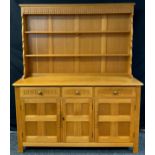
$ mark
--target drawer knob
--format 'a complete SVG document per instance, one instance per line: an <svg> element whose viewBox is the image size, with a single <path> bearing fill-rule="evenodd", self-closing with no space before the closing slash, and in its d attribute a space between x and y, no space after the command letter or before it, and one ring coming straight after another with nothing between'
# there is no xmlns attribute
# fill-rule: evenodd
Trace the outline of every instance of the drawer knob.
<svg viewBox="0 0 155 155"><path fill-rule="evenodd" d="M76 95L80 95L80 91L78 90L76 90L75 93Z"/></svg>
<svg viewBox="0 0 155 155"><path fill-rule="evenodd" d="M43 93L40 89L37 93L39 94L37 95L43 95Z"/></svg>
<svg viewBox="0 0 155 155"><path fill-rule="evenodd" d="M113 92L114 95L118 95L120 93L116 90L114 91Z"/></svg>

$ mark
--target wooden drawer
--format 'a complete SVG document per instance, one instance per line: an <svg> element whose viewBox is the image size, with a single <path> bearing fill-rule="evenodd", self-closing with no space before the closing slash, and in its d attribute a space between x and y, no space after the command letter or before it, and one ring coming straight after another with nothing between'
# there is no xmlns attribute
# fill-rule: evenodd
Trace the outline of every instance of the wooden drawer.
<svg viewBox="0 0 155 155"><path fill-rule="evenodd" d="M63 87L62 90L62 96L65 97L92 97L92 88L90 87Z"/></svg>
<svg viewBox="0 0 155 155"><path fill-rule="evenodd" d="M56 87L22 87L20 90L20 96L23 97L59 97L60 95L60 88Z"/></svg>
<svg viewBox="0 0 155 155"><path fill-rule="evenodd" d="M95 90L95 96L98 97L135 97L136 95L135 89L132 87L96 87Z"/></svg>

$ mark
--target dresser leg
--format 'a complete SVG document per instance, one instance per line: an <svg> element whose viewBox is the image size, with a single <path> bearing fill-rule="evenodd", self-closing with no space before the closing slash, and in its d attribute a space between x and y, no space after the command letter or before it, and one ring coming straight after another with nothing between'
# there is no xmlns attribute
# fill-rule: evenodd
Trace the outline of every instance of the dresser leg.
<svg viewBox="0 0 155 155"><path fill-rule="evenodd" d="M135 123L134 121L135 125L133 126L135 126L134 133L134 142L133 149L133 153L138 153L139 149L139 128L140 114L140 95L141 91L140 87L137 87L136 90L137 95L135 96L137 96L136 99L136 107L134 115L135 115Z"/></svg>
<svg viewBox="0 0 155 155"><path fill-rule="evenodd" d="M18 148L18 152L21 153L23 152L23 141L22 126L22 120L21 115L22 117L21 104L20 95L20 91L18 87L15 88L16 103L16 111L17 125L17 134Z"/></svg>
<svg viewBox="0 0 155 155"><path fill-rule="evenodd" d="M138 153L139 149L138 145L135 145L133 148L133 153Z"/></svg>
<svg viewBox="0 0 155 155"><path fill-rule="evenodd" d="M18 151L19 153L23 153L23 148L22 144L18 143Z"/></svg>

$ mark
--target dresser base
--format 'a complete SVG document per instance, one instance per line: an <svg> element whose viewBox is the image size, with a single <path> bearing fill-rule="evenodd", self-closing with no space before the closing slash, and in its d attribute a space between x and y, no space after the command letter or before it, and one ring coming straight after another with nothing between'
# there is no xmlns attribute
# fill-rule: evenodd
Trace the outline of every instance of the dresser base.
<svg viewBox="0 0 155 155"><path fill-rule="evenodd" d="M24 146L19 148L18 147L18 152L21 153L23 152L23 147L65 147L65 148L70 147L78 147L85 148L83 147L90 148L90 147L97 148L112 147L133 147L133 153L138 153L138 146L134 146L134 144L132 143L36 143L24 142L23 145Z"/></svg>

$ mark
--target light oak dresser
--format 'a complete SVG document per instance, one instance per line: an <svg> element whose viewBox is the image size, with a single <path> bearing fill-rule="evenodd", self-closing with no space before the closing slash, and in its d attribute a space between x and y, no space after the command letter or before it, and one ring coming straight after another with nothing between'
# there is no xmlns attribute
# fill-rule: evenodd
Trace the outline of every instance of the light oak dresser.
<svg viewBox="0 0 155 155"><path fill-rule="evenodd" d="M134 3L120 3L118 4L59 4L55 5L47 4L32 5L28 4L21 5L22 29L23 65L24 72L23 77L14 83L15 89L18 138L18 151L23 153L23 147L117 147L133 147L133 153L138 153L139 133L140 97L142 83L132 76L132 48Z"/></svg>

